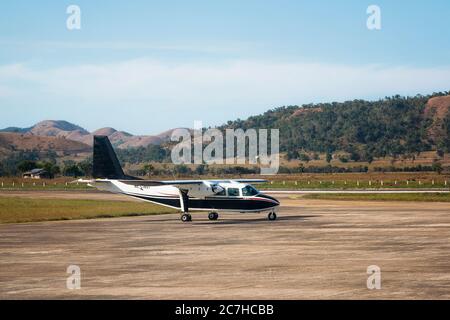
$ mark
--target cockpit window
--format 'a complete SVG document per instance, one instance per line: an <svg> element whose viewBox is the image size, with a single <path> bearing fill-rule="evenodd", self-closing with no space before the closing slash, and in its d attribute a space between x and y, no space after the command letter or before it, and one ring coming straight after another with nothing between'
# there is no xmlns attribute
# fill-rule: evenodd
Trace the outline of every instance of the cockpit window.
<svg viewBox="0 0 450 320"><path fill-rule="evenodd" d="M253 187L249 185L248 185L242 189L242 195L245 196L253 196L258 194L258 191Z"/></svg>
<svg viewBox="0 0 450 320"><path fill-rule="evenodd" d="M228 196L239 196L239 189L237 188L228 188Z"/></svg>
<svg viewBox="0 0 450 320"><path fill-rule="evenodd" d="M223 189L219 192L215 193L216 196L226 196L226 192L225 189Z"/></svg>

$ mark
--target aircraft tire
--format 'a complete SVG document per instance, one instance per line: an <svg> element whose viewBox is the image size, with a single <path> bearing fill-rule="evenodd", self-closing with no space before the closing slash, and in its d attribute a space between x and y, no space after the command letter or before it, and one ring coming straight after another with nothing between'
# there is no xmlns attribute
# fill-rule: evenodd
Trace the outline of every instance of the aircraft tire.
<svg viewBox="0 0 450 320"><path fill-rule="evenodd" d="M277 219L277 216L275 212L270 212L268 215L268 219L271 221L273 221Z"/></svg>
<svg viewBox="0 0 450 320"><path fill-rule="evenodd" d="M190 214L182 214L181 217L181 221L183 222L187 222L192 221L192 218Z"/></svg>
<svg viewBox="0 0 450 320"><path fill-rule="evenodd" d="M209 220L217 220L218 218L218 213L214 212L210 212L208 215Z"/></svg>

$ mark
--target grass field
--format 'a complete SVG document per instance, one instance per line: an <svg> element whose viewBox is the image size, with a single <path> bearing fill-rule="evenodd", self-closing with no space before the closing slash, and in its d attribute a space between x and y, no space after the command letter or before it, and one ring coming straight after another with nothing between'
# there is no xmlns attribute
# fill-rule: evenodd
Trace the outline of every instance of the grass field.
<svg viewBox="0 0 450 320"><path fill-rule="evenodd" d="M398 194L337 194L327 194L308 194L301 197L308 199L331 200L335 200L358 201L405 201L428 202L450 202L450 193L425 193L427 194L420 193Z"/></svg>
<svg viewBox="0 0 450 320"><path fill-rule="evenodd" d="M46 190L52 191L73 190L92 190L93 188L88 186L84 183L71 182L74 180L72 179L62 178L54 179L32 180L28 179L16 178L0 178L0 190L37 190L41 191Z"/></svg>
<svg viewBox="0 0 450 320"><path fill-rule="evenodd" d="M337 190L366 189L442 189L449 188L450 184L450 181L432 181L410 180L402 180L404 181L396 180L298 180L294 181L290 180L275 180L268 183L257 185L262 190L284 190L324 189Z"/></svg>
<svg viewBox="0 0 450 320"><path fill-rule="evenodd" d="M58 220L87 219L95 218L127 216L149 215L175 212L175 210L149 203L141 202L111 201L89 200L53 199L31 199L15 197L0 197L0 223L15 223L45 221Z"/></svg>
<svg viewBox="0 0 450 320"><path fill-rule="evenodd" d="M262 190L266 190L270 189L279 190L326 189L346 190L357 189L396 189L400 188L409 189L446 189L450 188L450 174L445 173L440 174L428 172L386 173L378 173L371 172L367 173L348 173L326 174L279 174L272 176L245 175L240 178L263 178L268 180L268 183L256 185ZM72 182L72 178L60 178L49 180L34 180L18 178L8 178L2 177L0 180L0 192L3 190L37 190L42 191L46 190L50 191L75 190L92 190L92 188L83 183ZM228 179L237 178L237 176L224 176L166 177L145 177L157 180L190 179Z"/></svg>

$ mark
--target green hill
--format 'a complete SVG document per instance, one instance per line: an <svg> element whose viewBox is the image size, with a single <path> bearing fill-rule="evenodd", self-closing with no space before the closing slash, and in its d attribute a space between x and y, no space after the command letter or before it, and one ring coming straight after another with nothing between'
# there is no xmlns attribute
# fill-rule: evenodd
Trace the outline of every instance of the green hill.
<svg viewBox="0 0 450 320"><path fill-rule="evenodd" d="M442 152L450 152L450 97L448 92L424 96L407 97L395 96L376 101L354 100L341 103L326 103L281 107L270 110L261 115L251 117L246 120L229 121L222 129L229 128L280 128L280 149L288 154L288 158L298 158L302 151L309 152L333 153L337 151L343 151L349 154L352 160L370 161L375 157L397 156L407 154L416 154L424 151L435 150Z"/></svg>

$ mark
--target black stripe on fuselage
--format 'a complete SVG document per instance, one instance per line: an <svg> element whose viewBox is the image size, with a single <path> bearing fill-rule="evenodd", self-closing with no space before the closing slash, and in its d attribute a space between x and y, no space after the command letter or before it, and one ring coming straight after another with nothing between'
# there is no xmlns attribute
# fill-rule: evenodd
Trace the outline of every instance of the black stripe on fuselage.
<svg viewBox="0 0 450 320"><path fill-rule="evenodd" d="M271 197L263 195L258 195L257 198L261 198L263 199L247 198L223 198L209 197L202 199L190 198L188 204L189 208L200 209L223 210L246 211L266 210L279 205L279 202L275 199ZM180 198L170 198L154 197L146 195L127 194L131 196L163 205L180 208Z"/></svg>

